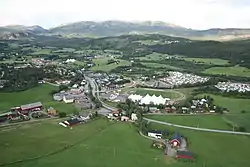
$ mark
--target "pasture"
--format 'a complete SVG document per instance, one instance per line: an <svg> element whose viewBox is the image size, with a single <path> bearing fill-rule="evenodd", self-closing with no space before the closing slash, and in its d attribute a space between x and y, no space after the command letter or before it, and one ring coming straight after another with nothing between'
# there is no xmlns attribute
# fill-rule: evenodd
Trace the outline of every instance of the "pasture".
<svg viewBox="0 0 250 167"><path fill-rule="evenodd" d="M220 75L236 76L245 77L250 77L250 69L246 68L247 67L234 66L232 67L215 67L209 68L203 71L203 73L207 74Z"/></svg>
<svg viewBox="0 0 250 167"><path fill-rule="evenodd" d="M57 123L59 121L48 121L44 123L24 127L20 129L1 132L1 136L0 143L6 143L0 145L1 150L4 154L0 156L0 160L1 164L34 157L40 156L40 158L33 160L16 164L7 165L7 167L23 166L27 167L31 166L42 167L81 166L91 167L96 166L117 166L146 167L157 166L162 167L168 165L172 165L175 161L166 160L162 151L150 148L152 141L145 139L138 134L135 127L131 124L119 123L114 124L104 119L100 119L89 123L76 126L72 129L60 127ZM46 154L55 152L51 155L46 155Z"/></svg>
<svg viewBox="0 0 250 167"><path fill-rule="evenodd" d="M221 59L215 58L184 58L185 61L194 62L192 63L199 64L206 64L210 65L208 64L215 65L226 65L230 63L228 62L230 61Z"/></svg>
<svg viewBox="0 0 250 167"><path fill-rule="evenodd" d="M191 130L176 128L158 124L150 123L150 126L154 129L160 129L164 130L177 131L188 139L189 149L191 151L197 156L195 163L189 163L185 166L192 167L200 167L204 166L209 167L228 167L245 166L249 166L250 164L249 158L250 150L245 148L250 148L250 143L249 136L241 136L226 134L215 133L207 132L203 132ZM176 164L172 166L180 167L183 165ZM239 144L243 142L245 144Z"/></svg>
<svg viewBox="0 0 250 167"><path fill-rule="evenodd" d="M137 58L142 61L155 61L164 60L168 55L163 54L154 52L154 53L147 55L143 57L134 57Z"/></svg>
<svg viewBox="0 0 250 167"><path fill-rule="evenodd" d="M222 116L218 115L195 115L177 116L173 116L169 115L165 116L161 116L157 115L151 116L148 115L147 117L153 119L166 122L188 126L202 128L216 129L225 130L232 130L232 128L227 125L225 121L226 120L223 120Z"/></svg>
<svg viewBox="0 0 250 167"><path fill-rule="evenodd" d="M165 64L157 63L148 63L142 62L142 64L149 68L156 68L154 69L159 68L165 68L171 70L179 70L180 68L173 66Z"/></svg>
<svg viewBox="0 0 250 167"><path fill-rule="evenodd" d="M25 91L8 93L0 93L0 112L3 112L8 110L12 107L19 106L25 104L41 101L45 107L53 107L58 111L63 111L69 113L73 112L76 108L71 104L66 104L62 102L58 102L54 101L53 100L51 92L59 90L57 89L59 88L46 84L42 84L44 85L39 85L39 86Z"/></svg>
<svg viewBox="0 0 250 167"><path fill-rule="evenodd" d="M118 60L120 61L117 65L116 63L108 64L107 64L109 59L111 58L105 57L101 58L93 59L93 61L96 65L90 69L93 71L103 71L108 72L117 67L122 66L128 66L132 64L128 61L124 60Z"/></svg>

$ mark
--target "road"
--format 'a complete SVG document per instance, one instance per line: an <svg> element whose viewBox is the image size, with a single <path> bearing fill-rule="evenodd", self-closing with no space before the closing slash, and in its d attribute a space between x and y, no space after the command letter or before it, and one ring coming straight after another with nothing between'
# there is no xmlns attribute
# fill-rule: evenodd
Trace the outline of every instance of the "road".
<svg viewBox="0 0 250 167"><path fill-rule="evenodd" d="M150 119L143 117L143 119L149 122L150 122L166 125L180 128L193 130L200 131L210 132L221 133L229 134L244 135L250 135L250 133L246 132L236 132L232 131L220 130L211 129L203 128L199 128L186 126L175 124L170 123L156 120L152 119Z"/></svg>

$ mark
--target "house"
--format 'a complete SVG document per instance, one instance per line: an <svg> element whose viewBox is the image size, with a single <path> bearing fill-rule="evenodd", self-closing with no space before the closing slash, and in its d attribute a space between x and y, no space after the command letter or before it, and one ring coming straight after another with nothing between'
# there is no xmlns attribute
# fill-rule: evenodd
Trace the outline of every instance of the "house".
<svg viewBox="0 0 250 167"><path fill-rule="evenodd" d="M171 144L176 147L180 146L181 142L181 135L177 132L175 132L172 137Z"/></svg>
<svg viewBox="0 0 250 167"><path fill-rule="evenodd" d="M148 134L148 136L153 138L160 139L162 138L162 133L160 131L152 130L154 131L149 131Z"/></svg>
<svg viewBox="0 0 250 167"><path fill-rule="evenodd" d="M35 102L37 103L32 103L24 105L22 105L20 106L21 112L25 111L36 110L41 110L42 108L42 103L40 102Z"/></svg>
<svg viewBox="0 0 250 167"><path fill-rule="evenodd" d="M63 96L63 101L68 104L69 103L73 103L74 102L74 98L70 96Z"/></svg>
<svg viewBox="0 0 250 167"><path fill-rule="evenodd" d="M137 115L134 113L132 113L131 116L131 120L133 121L137 121L138 119Z"/></svg>
<svg viewBox="0 0 250 167"><path fill-rule="evenodd" d="M57 113L57 112L54 108L50 107L48 110L48 114L51 115L56 115Z"/></svg>
<svg viewBox="0 0 250 167"><path fill-rule="evenodd" d="M177 151L176 158L181 159L187 159L194 160L194 154L188 151Z"/></svg>
<svg viewBox="0 0 250 167"><path fill-rule="evenodd" d="M120 112L118 111L114 111L112 112L113 116L117 117L120 116Z"/></svg>
<svg viewBox="0 0 250 167"><path fill-rule="evenodd" d="M72 118L72 119L67 120L59 123L59 125L63 126L64 127L69 127L70 125L70 127L81 123L81 121L80 120L76 118Z"/></svg>
<svg viewBox="0 0 250 167"><path fill-rule="evenodd" d="M121 117L121 121L129 121L129 117L123 116Z"/></svg>

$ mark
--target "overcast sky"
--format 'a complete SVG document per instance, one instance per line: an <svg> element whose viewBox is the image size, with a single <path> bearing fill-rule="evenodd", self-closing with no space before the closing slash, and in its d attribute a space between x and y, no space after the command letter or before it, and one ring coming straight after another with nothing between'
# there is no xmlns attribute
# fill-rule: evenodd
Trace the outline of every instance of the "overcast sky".
<svg viewBox="0 0 250 167"><path fill-rule="evenodd" d="M12 24L33 25L40 25L46 28L54 27L62 24L80 21L95 21L114 20L137 21L143 21L147 20L156 21L162 21L190 28L197 29L220 28L250 28L250 0L0 0L0 26Z"/></svg>

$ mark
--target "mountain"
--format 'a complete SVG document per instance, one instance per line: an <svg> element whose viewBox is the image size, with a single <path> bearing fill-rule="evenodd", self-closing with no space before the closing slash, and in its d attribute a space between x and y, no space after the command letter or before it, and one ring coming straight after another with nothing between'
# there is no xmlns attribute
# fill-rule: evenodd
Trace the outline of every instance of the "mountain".
<svg viewBox="0 0 250 167"><path fill-rule="evenodd" d="M226 40L235 39L250 38L250 29L235 29L231 28L225 29L220 29L198 30L190 29L176 25L158 21L131 22L121 21L106 21L100 22L86 21L63 25L47 30L39 26L29 26L15 25L0 27L0 38L7 35L6 34L23 32L21 33L31 33L37 35L59 35L69 37L89 37L87 36L96 37L113 36L131 34L150 34L150 33L181 37L196 39L215 40Z"/></svg>

